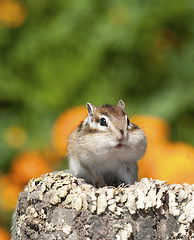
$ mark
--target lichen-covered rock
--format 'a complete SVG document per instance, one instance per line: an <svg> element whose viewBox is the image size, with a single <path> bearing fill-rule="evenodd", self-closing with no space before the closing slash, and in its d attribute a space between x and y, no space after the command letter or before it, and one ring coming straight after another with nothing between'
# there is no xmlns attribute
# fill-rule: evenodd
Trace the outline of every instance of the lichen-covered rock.
<svg viewBox="0 0 194 240"><path fill-rule="evenodd" d="M117 187L106 186L102 188L95 188L94 186L87 184L81 179L77 179L70 174L62 171L60 172L49 173L39 178L31 180L19 197L16 209L13 217L12 236L12 240L42 239L51 240L70 239L74 240L79 239L116 239L114 240L127 239L191 239L194 234L194 185L175 185L168 185L164 182L156 180L149 180L145 178L131 186L122 186Z"/></svg>

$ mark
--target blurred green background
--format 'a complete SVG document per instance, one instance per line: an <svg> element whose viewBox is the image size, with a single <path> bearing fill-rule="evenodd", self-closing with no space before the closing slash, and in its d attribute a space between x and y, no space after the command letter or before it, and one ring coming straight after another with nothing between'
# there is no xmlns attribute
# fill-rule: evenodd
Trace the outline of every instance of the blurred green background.
<svg viewBox="0 0 194 240"><path fill-rule="evenodd" d="M149 1L88 1L74 0L68 1L60 0L56 1L46 0L38 1L26 0L21 2L25 4L26 17L21 25L14 27L6 26L3 22L0 26L0 150L0 168L2 172L8 169L13 157L17 152L27 148L40 148L51 140L50 134L54 121L61 112L72 106L85 104L89 101L97 105L107 103L116 104L120 98L125 101L129 115L140 113L151 114L165 118L171 123L172 131L172 139L185 141L194 145L194 23L194 1L190 0L184 1L180 0L172 1L157 0ZM6 140L6 132L12 126L21 126L27 134L27 141L19 148L10 147Z"/></svg>
<svg viewBox="0 0 194 240"><path fill-rule="evenodd" d="M180 0L172 1L159 0L139 1L108 1L88 1L74 0L68 1L60 0L56 1L46 0L37 1L29 0L22 1L0 0L0 174L6 173L9 169L15 155L20 152L27 149L41 149L51 142L51 131L56 118L65 110L76 105L85 105L87 101L99 106L105 103L116 104L120 98L125 101L128 114L150 114L165 118L171 125L171 139L186 142L194 146L194 0L184 1ZM10 142L10 132L15 128L23 137L22 144ZM5 7L5 3L11 2L19 6L11 9Z"/></svg>
<svg viewBox="0 0 194 240"><path fill-rule="evenodd" d="M172 129L171 133L172 139L184 141L194 145L194 15L194 2L190 0L184 1L180 0L172 1L157 0L149 1L85 1L77 0L65 1L61 0L55 1L48 0L37 1L28 0L19 2L26 5L21 5L26 12L26 17L20 25L14 27L7 25L1 21L0 30L0 165L1 172L8 169L13 157L17 152L27 148L40 148L51 141L51 129L55 120L60 113L71 106L85 104L89 101L97 105L107 103L116 104L120 98L125 101L129 115L140 113L152 114L167 119L171 124ZM11 126L21 126L28 138L23 145L19 147L8 146L6 139L6 134Z"/></svg>

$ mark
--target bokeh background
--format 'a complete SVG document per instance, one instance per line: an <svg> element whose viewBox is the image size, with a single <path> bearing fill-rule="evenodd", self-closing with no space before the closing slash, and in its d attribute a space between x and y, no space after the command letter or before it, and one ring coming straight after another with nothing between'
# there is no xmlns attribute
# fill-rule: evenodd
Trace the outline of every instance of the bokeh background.
<svg viewBox="0 0 194 240"><path fill-rule="evenodd" d="M101 105L106 103L117 104L119 99L124 99L129 116L145 130L149 140L148 155L142 162L140 177L146 176L166 180L170 183L183 182L193 183L194 143L194 0L184 1L180 0L172 1L161 0L139 1L88 1L74 0L68 1L60 0L56 1L46 0L37 1L29 0L22 1L16 0L0 0L0 227L0 239L10 239L8 231L12 212L16 203L18 194L31 177L35 177L45 172L62 169L68 166L65 160L65 145L66 137L84 115L86 102L91 102L96 105Z"/></svg>

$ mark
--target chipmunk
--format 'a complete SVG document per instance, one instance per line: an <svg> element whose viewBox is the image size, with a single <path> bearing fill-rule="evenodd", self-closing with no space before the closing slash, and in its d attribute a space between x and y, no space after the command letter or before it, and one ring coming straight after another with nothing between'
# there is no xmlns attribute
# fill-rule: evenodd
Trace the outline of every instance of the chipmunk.
<svg viewBox="0 0 194 240"><path fill-rule="evenodd" d="M125 112L125 104L121 99L117 106L108 104L96 107L90 103L86 104L88 115L84 121L72 132L68 139L67 155L69 160L69 164L70 170L74 176L82 178L87 182L97 186L114 185L118 186L122 183L127 184L133 184L137 181L138 171L137 162L145 153L147 145L147 139L142 129L135 124L131 123Z"/></svg>

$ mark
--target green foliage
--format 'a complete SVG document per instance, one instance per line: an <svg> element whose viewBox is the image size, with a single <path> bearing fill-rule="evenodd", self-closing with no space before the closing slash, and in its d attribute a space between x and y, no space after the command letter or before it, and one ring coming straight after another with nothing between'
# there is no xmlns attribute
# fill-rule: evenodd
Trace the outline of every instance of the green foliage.
<svg viewBox="0 0 194 240"><path fill-rule="evenodd" d="M194 145L194 83L193 79L194 73L194 4L192 0L184 1L180 0L172 1L155 0L145 1L83 1L79 0L63 1L37 1L25 0L28 12L27 18L23 25L15 29L2 26L0 30L0 160L1 167L10 162L15 151L33 147L40 148L51 141L50 132L56 117L64 110L74 105L84 104L89 101L97 105L108 103L116 104L119 99L123 99L126 103L129 115L139 113L154 114L165 118L172 123L172 137L176 140L184 140ZM6 143L4 139L6 129L13 125L19 125L26 129L28 136L28 140L25 145L16 150L12 149Z"/></svg>

